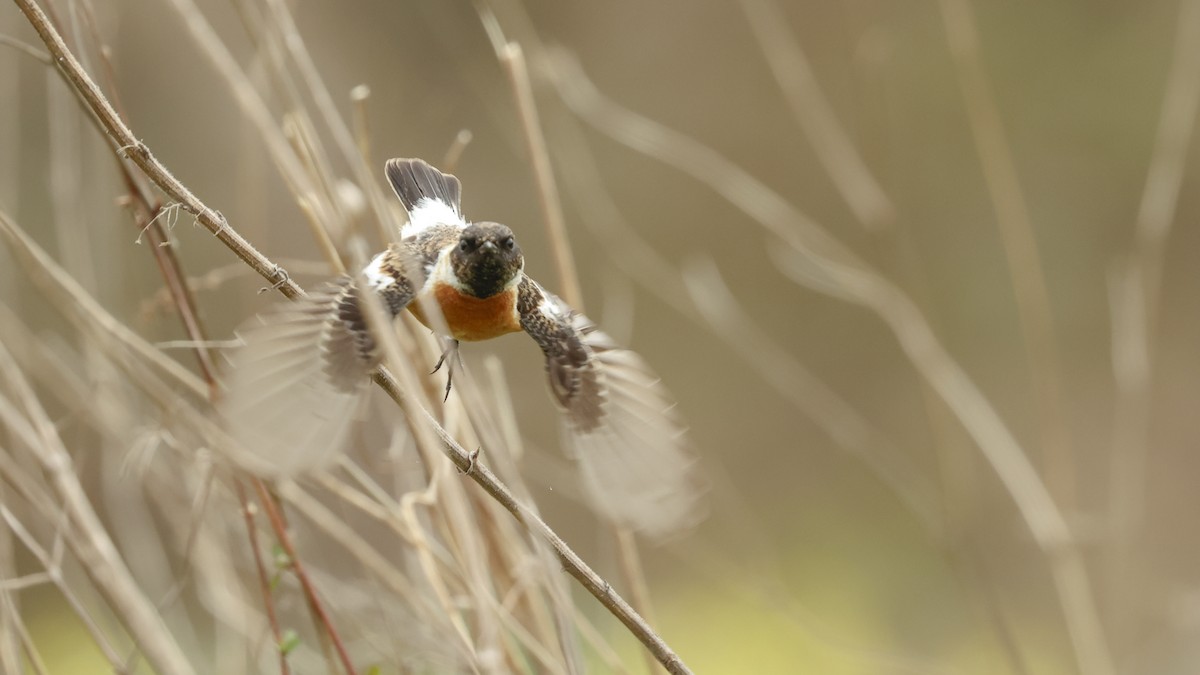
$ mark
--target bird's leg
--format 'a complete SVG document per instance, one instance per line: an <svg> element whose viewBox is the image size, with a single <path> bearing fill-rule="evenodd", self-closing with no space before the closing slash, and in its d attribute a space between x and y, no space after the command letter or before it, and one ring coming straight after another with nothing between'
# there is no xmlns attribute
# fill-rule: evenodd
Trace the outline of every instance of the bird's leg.
<svg viewBox="0 0 1200 675"><path fill-rule="evenodd" d="M456 339L450 338L444 341L444 349L431 374L437 373L449 357L444 402L448 400L452 385L452 379L456 364L460 359L458 350L460 342Z"/></svg>

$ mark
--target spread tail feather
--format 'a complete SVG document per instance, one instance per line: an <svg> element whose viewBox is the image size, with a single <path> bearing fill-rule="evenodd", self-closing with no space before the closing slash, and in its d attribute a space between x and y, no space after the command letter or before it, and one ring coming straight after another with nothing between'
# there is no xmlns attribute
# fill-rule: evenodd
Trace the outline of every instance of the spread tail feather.
<svg viewBox="0 0 1200 675"><path fill-rule="evenodd" d="M428 227L440 224L465 224L461 215L461 182L454 176L442 172L420 159L396 159L387 160L385 167L387 177L409 216L409 226L404 229L404 236L414 234Z"/></svg>

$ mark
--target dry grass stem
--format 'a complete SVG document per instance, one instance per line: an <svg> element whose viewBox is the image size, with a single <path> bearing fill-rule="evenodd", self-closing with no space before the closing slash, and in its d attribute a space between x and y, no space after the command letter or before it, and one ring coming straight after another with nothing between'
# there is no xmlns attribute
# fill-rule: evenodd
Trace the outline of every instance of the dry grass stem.
<svg viewBox="0 0 1200 675"><path fill-rule="evenodd" d="M184 675L195 672L176 641L150 601L145 596L128 570L73 470L71 458L24 375L7 350L0 346L0 372L17 401L0 398L0 416L9 430L19 432L26 450L36 459L47 474L68 519L71 536L67 536L67 543L97 587L105 596L152 666L160 672Z"/></svg>
<svg viewBox="0 0 1200 675"><path fill-rule="evenodd" d="M524 52L518 43L506 41L501 44L498 30L489 30L498 59L506 71L515 97L527 148L534 168L541 210L546 227L547 237L551 244L561 294L568 304L582 313L585 306L576 266L569 241L561 200L540 118ZM650 598L635 538L625 525L612 523L611 528L621 571L626 581L627 589L634 607L649 620L653 622ZM652 654L647 654L647 667L651 673L659 671Z"/></svg>
<svg viewBox="0 0 1200 675"><path fill-rule="evenodd" d="M621 142L697 179L724 197L788 246L773 250L779 265L794 279L820 280L810 286L821 292L837 288L835 297L850 299L871 309L888 325L914 367L956 415L1013 500L1049 565L1079 662L1086 672L1109 673L1111 663L1086 569L1064 517L1023 448L980 389L948 353L915 303L901 290L833 238L822 227L736 165L703 144L623 108L601 95L568 56L558 55L556 81L565 100L586 121Z"/></svg>
<svg viewBox="0 0 1200 675"><path fill-rule="evenodd" d="M1035 408L1044 456L1046 480L1059 502L1070 508L1076 500L1074 461L1061 375L1061 362L1056 341L1052 308L1033 224L1001 120L979 52L979 38L970 4L962 0L941 0L941 9L950 46L951 57L956 67L985 181L992 201L1005 252L1030 368Z"/></svg>
<svg viewBox="0 0 1200 675"><path fill-rule="evenodd" d="M506 70L515 96L527 146L534 169L541 210L546 227L547 237L552 247L560 294L568 304L580 311L585 310L577 272L566 229L565 220L550 158L542 130L524 53L519 44L508 42L502 45L495 45L499 60Z"/></svg>
<svg viewBox="0 0 1200 675"><path fill-rule="evenodd" d="M737 357L844 449L859 457L894 491L934 533L941 529L935 506L936 492L891 440L869 420L770 337L745 310L720 279L717 269L698 263L684 271L649 245L626 221L614 200L604 190L593 159L573 125L564 120L554 137L559 153L568 159L564 162L567 184L575 199L583 204L583 219L620 269L664 303L724 340ZM830 293L836 293L838 288L830 286Z"/></svg>
<svg viewBox="0 0 1200 675"><path fill-rule="evenodd" d="M177 202L245 262L267 280L280 283L280 290L291 297L300 294L299 287L279 274L279 269L238 234L228 227L223 216L203 203L155 158L148 147L138 139L126 125L73 55L38 4L30 0L16 0L20 9L54 55L56 66L71 85L83 97L87 107L107 133L118 153L132 161L172 200ZM247 105L249 111L258 111L253 105ZM247 84L245 89L253 95L253 89Z"/></svg>
<svg viewBox="0 0 1200 675"><path fill-rule="evenodd" d="M46 52L6 34L0 34L0 44L17 50L34 59L48 66L54 65L51 56Z"/></svg>
<svg viewBox="0 0 1200 675"><path fill-rule="evenodd" d="M456 134L455 138L443 157L441 165L445 171L452 174L456 172L459 163L467 147L473 139L473 135L471 131L467 129L462 129Z"/></svg>
<svg viewBox="0 0 1200 675"><path fill-rule="evenodd" d="M239 237L218 214L197 199L162 167L143 144L137 142L79 66L69 55L49 22L33 3L23 3L22 8L52 48L62 52L64 59L59 62L71 81L84 95L85 100L97 109L97 117L109 133L116 139L117 147L127 154L173 199L230 246L257 271L270 281L274 281L285 295L293 296L302 292L281 268L268 261ZM687 672L678 659L649 629L647 625L638 617L547 528L530 513L521 511L489 472L455 442L422 407L419 414L411 415L416 427L433 427L435 434L418 430L418 446L426 448L448 446L460 469L471 469L472 477L503 498L506 506L551 542L561 561L628 625L667 663L673 672ZM219 42L197 14L188 14L189 7L185 5L180 7L189 18L189 27L202 41L211 40L207 53L224 68L247 111L264 128L268 127L263 108L240 77L227 54L216 48ZM303 186L312 182L295 169L302 165L293 159L277 143L273 153L285 174L290 176L289 183L298 194L315 194ZM72 292L69 283L60 283L55 291L63 300L65 307L72 307L82 292ZM399 402L405 400L387 373L380 373L379 380ZM432 485L444 484L454 486L457 482L446 483L446 473L435 471ZM473 653L473 646L464 626L458 624L468 652ZM21 244L20 234L6 221L5 231ZM204 538L197 541L196 555L203 555L207 548ZM140 342L126 334L123 341L139 349ZM208 437L214 432L200 424L193 428ZM460 532L468 528L461 514L454 518L462 523L455 528ZM121 335L121 326L105 326L110 334ZM48 260L35 257L30 262L54 267ZM188 381L191 376L175 372L173 380ZM277 132L263 134L268 140L281 138ZM428 570L431 580L436 580L437 573L431 565ZM413 383L408 390L420 392L423 388ZM443 606L449 611L448 597L443 594ZM322 625L332 626L328 617L322 617ZM147 358L156 359L156 349L152 354L142 354ZM347 658L343 656L346 669L351 669ZM202 339L193 339L199 345L207 342ZM414 518L413 523L424 522L423 518ZM458 508L450 508L450 514L456 513ZM426 558L426 563L432 565L432 559ZM320 165L307 162L311 167ZM171 372L170 365L163 369ZM147 382L152 388L158 386ZM310 588L309 595L315 597Z"/></svg>
<svg viewBox="0 0 1200 675"><path fill-rule="evenodd" d="M1162 279L1169 236L1176 217L1190 148L1200 107L1200 2L1189 0L1180 4L1172 63L1168 75L1154 146L1133 230L1133 249L1128 258L1117 263L1108 277L1112 327L1112 368L1118 394L1110 466L1110 521L1114 534L1109 554L1108 581L1114 612L1113 635L1124 635L1135 622L1137 603L1130 584L1142 553L1137 536L1144 523L1148 485L1147 465L1153 414L1151 394L1159 331Z"/></svg>
<svg viewBox="0 0 1200 675"><path fill-rule="evenodd" d="M37 559L45 571L44 576L48 582L53 583L66 600L72 611L84 626L92 640L112 664L122 664L125 659L121 656L87 609L85 604L76 594L65 578L61 567L62 557L61 536L55 539L56 548L52 551L45 550L24 524L6 507L0 505L0 515L25 548ZM28 643L25 648L29 654L37 654ZM41 672L45 672L45 665L40 663L35 667ZM16 589L6 589L6 598L12 602L10 591ZM27 643L27 635L21 635L22 643Z"/></svg>
<svg viewBox="0 0 1200 675"><path fill-rule="evenodd" d="M779 345L774 343L752 318L746 315L721 276L714 261L694 261L682 272L692 302L716 333L739 350L745 361L799 409L805 411L840 446L862 460L881 480L887 484L932 534L943 530L937 506L937 491L899 449L855 410L793 358Z"/></svg>
<svg viewBox="0 0 1200 675"><path fill-rule="evenodd" d="M854 145L822 91L810 64L793 32L788 29L787 20L776 0L739 0L775 79L798 125L802 129L836 188L862 224L870 230L880 230L890 227L895 216L894 206Z"/></svg>
<svg viewBox="0 0 1200 675"><path fill-rule="evenodd" d="M349 13L287 0L102 4L89 0L18 0L0 12L0 178L0 554L0 671L38 674L99 667L117 673L479 673L786 672L908 673L1190 671L1197 624L1191 594L1200 547L1179 534L1192 464L1195 332L1188 172L1200 109L1200 0L1088 14L1076 7L994 7L940 0L927 13L859 4L800 7L776 0L738 0L733 6L593 4L549 9L518 2L431 3L418 10L381 4ZM449 353L439 296L395 317L367 291L357 297L380 367L297 416L286 395L310 393L268 376L320 371L338 336L312 301L360 270L400 233L405 212L376 163L390 156L422 156L465 179L466 217L498 217L519 234L531 275L554 260L546 288L580 311L588 304L606 340L641 346L681 406L657 397L615 449L663 442L682 454L604 475L545 395L544 358L522 333ZM252 391L278 419L278 464L308 453L326 463L261 481L239 468L267 452L233 436L246 346L276 327L289 342ZM597 511L636 504L621 488L646 485L712 506L686 538L617 527ZM601 420L614 396L655 390L649 375L599 369ZM597 361L629 354L601 340L585 343ZM646 514L700 513L660 500ZM680 638L669 645L651 625L654 613ZM582 271L602 297L584 303Z"/></svg>

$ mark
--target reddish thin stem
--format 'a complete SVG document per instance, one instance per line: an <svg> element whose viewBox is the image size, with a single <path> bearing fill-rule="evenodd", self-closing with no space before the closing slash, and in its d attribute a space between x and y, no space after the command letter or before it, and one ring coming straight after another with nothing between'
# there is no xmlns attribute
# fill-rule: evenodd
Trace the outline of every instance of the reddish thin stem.
<svg viewBox="0 0 1200 675"><path fill-rule="evenodd" d="M299 559L287 532L286 525L270 493L262 480L255 478L253 482L261 503L281 546L287 554L294 572L318 621L327 633L342 663L347 675L355 675L355 670L348 653L329 616L319 599L316 590Z"/></svg>
<svg viewBox="0 0 1200 675"><path fill-rule="evenodd" d="M237 495L244 518L263 597L264 605L276 647L279 652L281 675L290 675L290 670L285 653L282 648L282 633L275 610L270 587L270 582L257 542L254 515L243 484L242 480L234 480Z"/></svg>

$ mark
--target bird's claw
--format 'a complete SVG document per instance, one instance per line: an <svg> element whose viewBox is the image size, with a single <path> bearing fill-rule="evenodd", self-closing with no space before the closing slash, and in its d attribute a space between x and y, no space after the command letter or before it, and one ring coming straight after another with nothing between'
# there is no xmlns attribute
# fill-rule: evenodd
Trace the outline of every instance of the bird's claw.
<svg viewBox="0 0 1200 675"><path fill-rule="evenodd" d="M447 402L452 386L453 374L455 369L454 362L458 357L458 353L459 341L451 339L448 343L430 374L436 374L447 361L449 356L450 361L448 364L447 379L443 403Z"/></svg>

